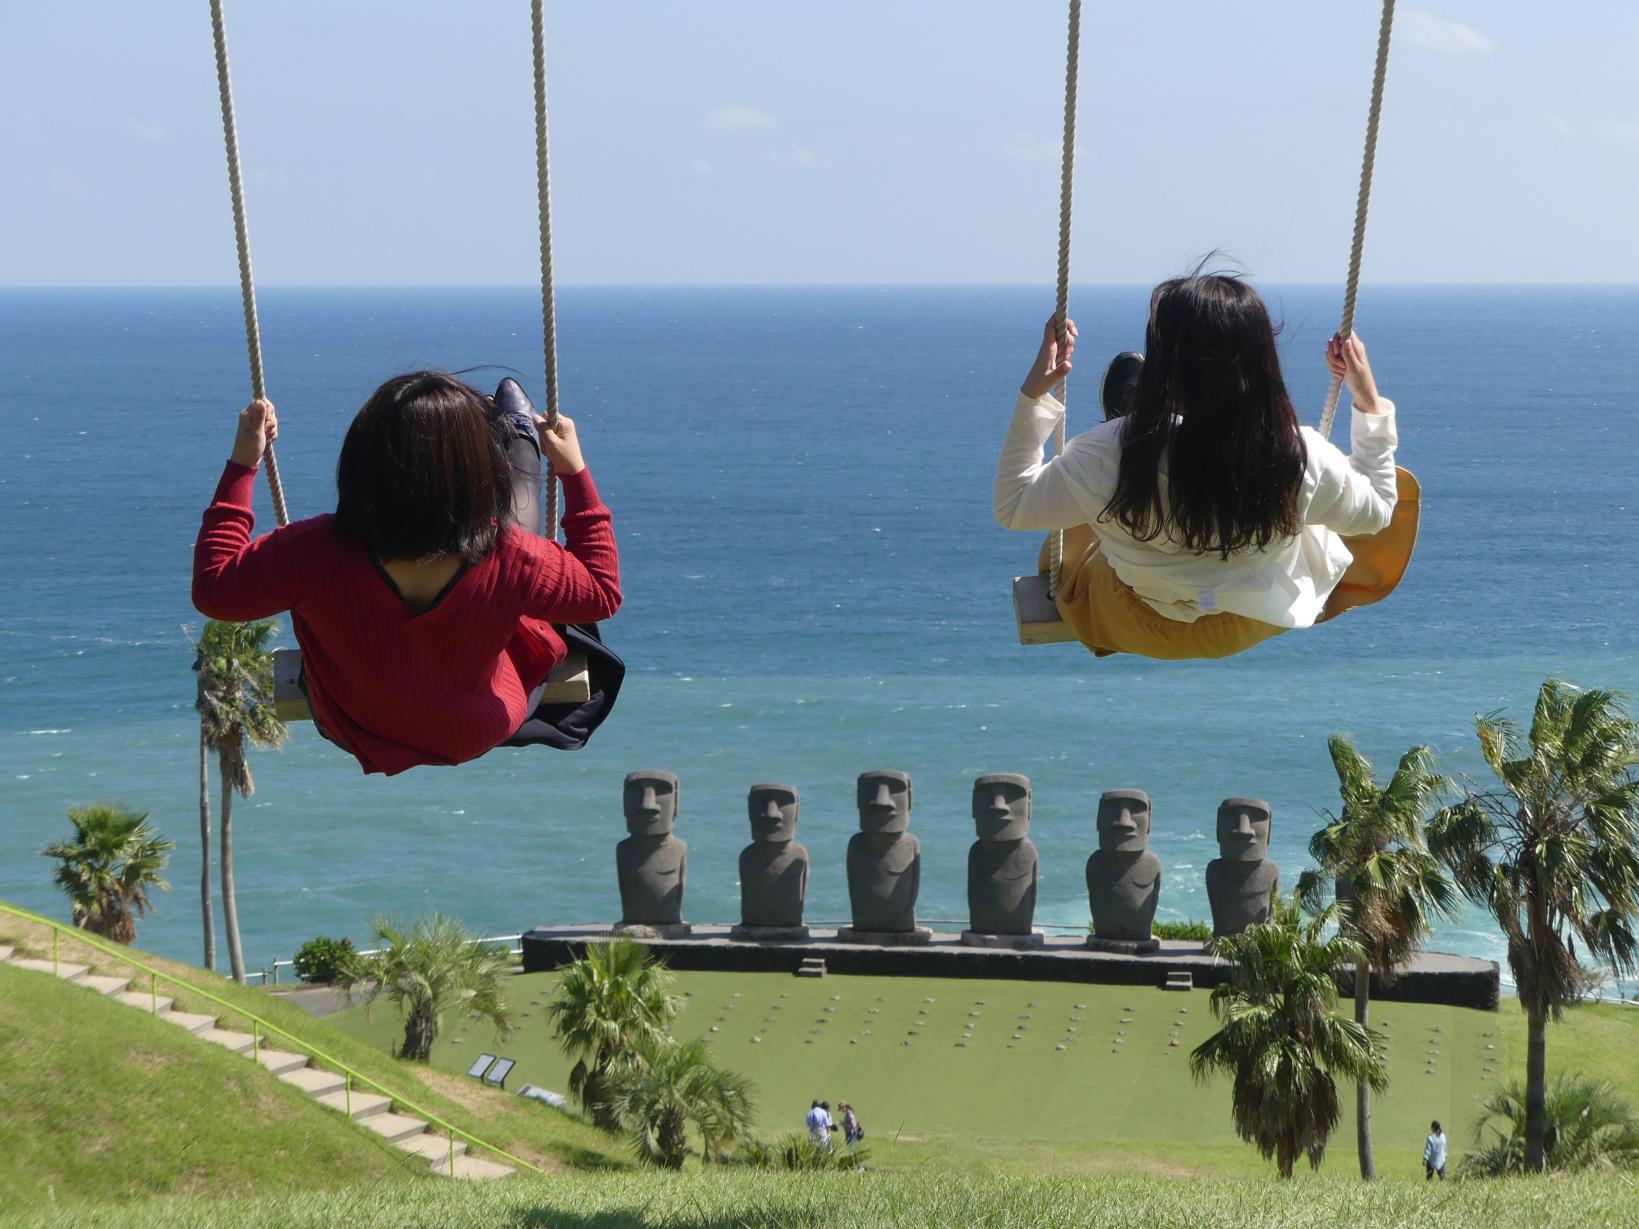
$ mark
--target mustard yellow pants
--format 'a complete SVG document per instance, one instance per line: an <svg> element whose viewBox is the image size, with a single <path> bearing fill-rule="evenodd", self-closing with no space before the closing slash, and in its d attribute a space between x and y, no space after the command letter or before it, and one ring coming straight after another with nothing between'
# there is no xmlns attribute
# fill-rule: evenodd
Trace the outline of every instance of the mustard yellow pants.
<svg viewBox="0 0 1639 1229"><path fill-rule="evenodd" d="M1059 613L1085 647L1098 656L1128 653L1161 660L1216 659L1242 652L1289 629L1229 612L1210 613L1188 624L1161 616L1118 578L1100 548L1098 538L1089 524L1065 530L1060 581L1056 601ZM1044 543L1038 568L1047 571L1047 548Z"/></svg>

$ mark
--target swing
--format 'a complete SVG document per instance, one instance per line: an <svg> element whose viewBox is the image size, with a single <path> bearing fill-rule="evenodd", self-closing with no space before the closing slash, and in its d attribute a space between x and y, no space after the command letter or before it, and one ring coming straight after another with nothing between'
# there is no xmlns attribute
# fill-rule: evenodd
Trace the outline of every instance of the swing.
<svg viewBox="0 0 1639 1229"><path fill-rule="evenodd" d="M1398 500L1389 525L1374 535L1342 538L1355 559L1346 578L1333 590L1317 623L1386 598L1402 580L1415 546L1420 517L1420 485L1407 469L1396 467ZM1013 577L1013 601L1020 645L1078 642L1078 636L1061 615L1057 605L1063 557L1064 530L1053 530L1046 543L1046 569L1037 574ZM1343 336L1352 334L1366 221L1395 0L1383 0L1383 5L1341 326ZM1070 0L1066 79L1055 319L1061 347L1064 343L1068 304L1069 254L1081 0ZM1318 430L1323 437L1330 437L1342 380L1332 376ZM1063 416L1053 429L1053 455L1063 455L1067 441ZM1061 404L1067 404L1065 383L1061 380L1053 392Z"/></svg>
<svg viewBox="0 0 1639 1229"><path fill-rule="evenodd" d="M624 667L603 645L594 625L559 627L571 651L552 671L541 690L532 716L505 746L539 742L571 750L581 745L615 701ZM266 399L266 392L231 87L222 0L211 0L211 15L253 399ZM543 339L548 424L555 424L560 414L552 266L544 39L542 0L532 2L538 203L542 288ZM283 722L311 720L300 649L278 649L273 653L273 710ZM290 524L273 445L269 441L262 462L278 527ZM557 485L549 478L545 485L546 537L557 540Z"/></svg>

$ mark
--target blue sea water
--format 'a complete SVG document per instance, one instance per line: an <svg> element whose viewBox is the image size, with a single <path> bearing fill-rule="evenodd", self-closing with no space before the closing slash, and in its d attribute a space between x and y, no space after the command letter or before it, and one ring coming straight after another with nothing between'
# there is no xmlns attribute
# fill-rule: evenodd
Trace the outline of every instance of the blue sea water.
<svg viewBox="0 0 1639 1229"><path fill-rule="evenodd" d="M1034 566L1037 538L1000 531L990 517L990 469L1017 383L1051 303L1035 288L569 288L559 295L564 390L621 541L626 606L606 631L631 668L619 709L586 751L500 750L470 765L371 779L306 727L253 761L257 793L235 807L239 900L248 962L263 966L319 932L366 937L372 916L445 909L485 933L615 917L621 776L634 768L666 768L682 776L680 833L691 847L686 915L696 922L734 920L748 785L787 780L802 790L801 838L813 854L810 918L846 917L843 859L859 771L890 766L914 775L925 918L962 919L970 779L985 771L1026 772L1034 782L1043 923L1085 924L1083 869L1099 791L1129 785L1151 792L1166 918L1207 917L1203 878L1217 800L1250 793L1274 804L1274 850L1288 884L1306 864L1305 841L1336 798L1325 738L1345 730L1385 769L1412 743L1432 743L1448 772L1478 774L1473 714L1504 708L1523 718L1544 676L1639 692L1639 506L1630 417L1639 377L1639 289L1577 287L1368 288L1359 318L1384 390L1400 405L1403 461L1424 483L1424 536L1405 585L1384 605L1223 663L1165 664L1015 643L1009 578ZM142 807L178 846L140 941L166 955L198 959L197 736L186 626L191 543L248 392L238 299L229 289L0 292L0 898L63 915L39 848L65 831L64 809L105 797ZM351 413L381 378L416 365L513 367L539 389L539 301L528 289L272 290L261 296L267 375L281 414L280 462L294 516L332 507L334 456ZM1072 297L1084 340L1070 399L1073 430L1095 422L1096 375L1110 351L1141 347L1146 289L1090 286ZM1336 324L1335 287L1268 289L1281 319L1288 385L1312 422L1325 387L1320 347ZM1502 945L1484 920L1471 916L1440 931L1439 948L1496 957Z"/></svg>

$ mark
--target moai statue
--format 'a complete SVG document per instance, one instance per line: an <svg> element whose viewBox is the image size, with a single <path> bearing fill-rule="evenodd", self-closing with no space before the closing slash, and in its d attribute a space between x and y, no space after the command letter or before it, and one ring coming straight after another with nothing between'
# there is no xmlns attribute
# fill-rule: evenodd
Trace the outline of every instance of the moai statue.
<svg viewBox="0 0 1639 1229"><path fill-rule="evenodd" d="M739 855L742 913L741 924L732 928L730 938L755 941L805 940L810 934L802 919L809 874L809 854L795 838L799 807L798 790L793 786L781 784L754 785L747 796L752 841Z"/></svg>
<svg viewBox="0 0 1639 1229"><path fill-rule="evenodd" d="M846 862L853 926L838 931L838 941L892 945L922 944L931 940L931 931L916 927L915 910L920 881L920 847L917 838L907 831L913 795L910 777L902 772L879 770L861 774L856 787L860 829L849 841Z"/></svg>
<svg viewBox="0 0 1639 1229"><path fill-rule="evenodd" d="M1208 863L1205 876L1215 935L1237 934L1252 925L1270 920L1272 898L1278 889L1279 866L1267 857L1273 813L1265 801L1249 798L1227 798L1219 805L1216 827L1220 856Z"/></svg>
<svg viewBox="0 0 1639 1229"><path fill-rule="evenodd" d="M1159 858L1146 848L1152 820L1148 794L1135 790L1113 790L1101 795L1097 816L1099 847L1087 860L1086 874L1094 933L1086 942L1090 949L1137 954L1159 951L1159 942L1152 937L1151 927L1158 903L1162 868Z"/></svg>
<svg viewBox="0 0 1639 1229"><path fill-rule="evenodd" d="M623 917L613 933L642 938L678 938L688 935L692 928L682 920L687 854L687 844L672 835L678 808L679 780L674 774L657 771L640 771L627 774L622 797L629 836L618 844L615 851Z"/></svg>
<svg viewBox="0 0 1639 1229"><path fill-rule="evenodd" d="M972 811L978 838L969 848L967 885L971 928L963 933L961 942L974 946L1007 947L1042 947L1045 937L1032 931L1039 872L1038 852L1028 837L1032 797L1028 778L1018 774L983 774L973 782Z"/></svg>

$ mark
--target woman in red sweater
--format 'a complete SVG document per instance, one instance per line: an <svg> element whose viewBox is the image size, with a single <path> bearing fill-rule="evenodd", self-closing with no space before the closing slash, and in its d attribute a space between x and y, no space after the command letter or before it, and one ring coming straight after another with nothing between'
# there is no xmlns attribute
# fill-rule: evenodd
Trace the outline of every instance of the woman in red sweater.
<svg viewBox="0 0 1639 1229"><path fill-rule="evenodd" d="M620 606L619 566L610 518L585 467L573 422L564 416L549 430L513 380L504 381L494 400L443 372L420 371L390 379L370 397L350 425L337 467L338 509L252 539L251 495L259 459L278 431L274 406L262 400L241 411L234 448L202 523L195 550L192 592L195 608L210 618L243 622L288 611L303 654L305 686L315 722L325 736L354 755L366 772L398 773L418 764L453 764L476 758L515 735L533 713L548 673L568 652L556 625L610 618ZM541 452L562 484L566 546L541 536L538 489Z"/></svg>

